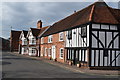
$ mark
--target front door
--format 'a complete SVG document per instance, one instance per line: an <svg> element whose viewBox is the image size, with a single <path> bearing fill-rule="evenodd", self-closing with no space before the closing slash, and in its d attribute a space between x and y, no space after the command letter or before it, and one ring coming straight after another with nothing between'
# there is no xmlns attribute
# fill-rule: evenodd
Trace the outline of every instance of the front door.
<svg viewBox="0 0 120 80"><path fill-rule="evenodd" d="M52 59L55 59L56 57L56 47L54 46L52 46Z"/></svg>

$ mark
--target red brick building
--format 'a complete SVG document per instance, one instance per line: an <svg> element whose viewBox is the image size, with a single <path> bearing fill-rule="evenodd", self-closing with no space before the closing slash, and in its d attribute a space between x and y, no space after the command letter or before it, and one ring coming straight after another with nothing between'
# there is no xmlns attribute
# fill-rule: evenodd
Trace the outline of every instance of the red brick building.
<svg viewBox="0 0 120 80"><path fill-rule="evenodd" d="M65 46L65 36L64 38L65 34L66 33L62 32L60 33L54 34L47 36L41 38L41 45L40 43L41 49L41 56L46 58L55 60L61 62L65 62L65 48L64 50Z"/></svg>
<svg viewBox="0 0 120 80"><path fill-rule="evenodd" d="M11 30L10 41L10 48L11 52L15 52L14 51L18 52L19 48L19 39L21 32L22 31Z"/></svg>

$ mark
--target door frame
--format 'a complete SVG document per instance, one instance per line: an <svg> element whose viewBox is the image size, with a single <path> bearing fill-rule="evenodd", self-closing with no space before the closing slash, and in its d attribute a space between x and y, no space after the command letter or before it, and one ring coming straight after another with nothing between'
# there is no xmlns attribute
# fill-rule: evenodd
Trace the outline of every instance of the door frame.
<svg viewBox="0 0 120 80"><path fill-rule="evenodd" d="M56 59L56 46L54 44L52 47L52 59Z"/></svg>

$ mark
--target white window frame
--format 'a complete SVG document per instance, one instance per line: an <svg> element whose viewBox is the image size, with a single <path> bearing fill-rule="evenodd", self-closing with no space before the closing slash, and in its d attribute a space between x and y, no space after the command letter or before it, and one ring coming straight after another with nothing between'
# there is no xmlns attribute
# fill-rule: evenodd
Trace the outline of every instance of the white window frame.
<svg viewBox="0 0 120 80"><path fill-rule="evenodd" d="M29 44L37 44L36 43L36 39L32 37L31 39L30 37ZM34 43L33 42L34 39Z"/></svg>
<svg viewBox="0 0 120 80"><path fill-rule="evenodd" d="M53 39L53 36L51 35L49 36L48 37L48 43L52 43Z"/></svg>
<svg viewBox="0 0 120 80"><path fill-rule="evenodd" d="M44 42L44 37L42 37L41 40L41 44L45 43Z"/></svg>
<svg viewBox="0 0 120 80"><path fill-rule="evenodd" d="M65 33L61 32L59 34L59 41L64 41L64 34ZM61 37L62 37L62 38L61 39Z"/></svg>
<svg viewBox="0 0 120 80"><path fill-rule="evenodd" d="M60 56L59 54L60 59L63 59L64 56L64 48L60 48ZM61 50L63 50L63 54L62 52L61 54ZM62 53L63 57L61 57L61 55Z"/></svg>
<svg viewBox="0 0 120 80"><path fill-rule="evenodd" d="M33 54L37 53L36 52L35 48L31 48L31 53Z"/></svg>
<svg viewBox="0 0 120 80"><path fill-rule="evenodd" d="M27 39L24 39L23 41L23 45L27 45Z"/></svg>
<svg viewBox="0 0 120 80"><path fill-rule="evenodd" d="M34 47L30 48L29 49L29 55L31 55L31 56L36 54L36 48L32 48Z"/></svg>

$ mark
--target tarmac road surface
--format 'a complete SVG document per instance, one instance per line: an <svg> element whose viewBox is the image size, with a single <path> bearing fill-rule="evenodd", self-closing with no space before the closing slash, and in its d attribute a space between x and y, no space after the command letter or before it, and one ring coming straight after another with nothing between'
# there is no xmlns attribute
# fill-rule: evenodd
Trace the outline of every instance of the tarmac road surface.
<svg viewBox="0 0 120 80"><path fill-rule="evenodd" d="M71 71L64 68L61 68L61 67L50 64L47 63L40 60L38 60L22 56L19 56L15 55L5 52L3 52L2 59L3 59L2 66L2 77L5 78L108 78L108 76L91 75L82 73L74 72Z"/></svg>

